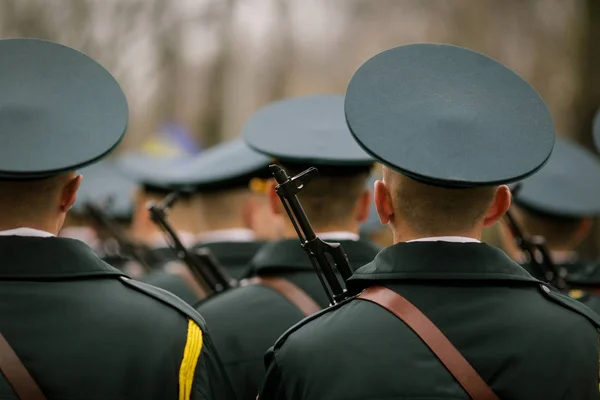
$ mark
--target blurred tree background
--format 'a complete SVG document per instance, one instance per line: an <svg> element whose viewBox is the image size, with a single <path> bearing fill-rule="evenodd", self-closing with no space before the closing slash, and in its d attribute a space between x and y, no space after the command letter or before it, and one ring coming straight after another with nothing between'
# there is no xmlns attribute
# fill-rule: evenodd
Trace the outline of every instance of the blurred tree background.
<svg viewBox="0 0 600 400"><path fill-rule="evenodd" d="M130 129L121 150L138 146L165 122L174 122L188 129L204 147L237 135L245 119L261 105L282 97L311 93L343 93L351 76L361 63L376 53L392 46L418 42L440 42L458 44L492 56L517 71L539 91L553 112L558 133L591 147L591 119L600 102L600 0L195 0L0 0L0 37L36 37L57 41L79 49L97 59L115 75L126 91L131 109ZM594 253L598 246L590 242L585 249Z"/></svg>

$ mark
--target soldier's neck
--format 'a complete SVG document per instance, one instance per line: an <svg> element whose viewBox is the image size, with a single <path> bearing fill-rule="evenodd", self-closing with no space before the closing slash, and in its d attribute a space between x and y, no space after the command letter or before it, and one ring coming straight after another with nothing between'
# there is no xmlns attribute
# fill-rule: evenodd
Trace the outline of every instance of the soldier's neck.
<svg viewBox="0 0 600 400"><path fill-rule="evenodd" d="M14 218L0 216L0 231L10 230L20 228L30 228L50 233L57 236L61 228L64 219L60 220L50 218L44 219L45 218L28 219L16 217Z"/></svg>

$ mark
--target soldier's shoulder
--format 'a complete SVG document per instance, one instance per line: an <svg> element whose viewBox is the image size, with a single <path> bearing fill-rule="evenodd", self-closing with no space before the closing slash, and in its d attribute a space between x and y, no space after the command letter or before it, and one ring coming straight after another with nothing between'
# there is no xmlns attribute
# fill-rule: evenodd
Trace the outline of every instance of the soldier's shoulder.
<svg viewBox="0 0 600 400"><path fill-rule="evenodd" d="M349 321L342 321L348 316L344 315L341 319L338 314L341 312L348 312L353 313L355 308L349 306L352 304L356 305L358 303L353 301L358 295L349 298L333 306L328 307L303 319L289 328L278 338L273 347L275 351L279 350L285 343L289 342L292 338L301 342L305 336L314 338L323 329L327 330L326 325L340 323Z"/></svg>
<svg viewBox="0 0 600 400"><path fill-rule="evenodd" d="M290 314L295 315L299 312L293 304L271 289L262 285L249 284L231 289L199 303L195 308L208 322L213 328L217 322L221 327L230 327L239 326L242 321L255 320L257 317L262 321L267 317L270 319L276 319Z"/></svg>
<svg viewBox="0 0 600 400"><path fill-rule="evenodd" d="M119 279L123 286L126 290L141 295L136 297L140 300L134 303L129 302L129 306L140 312L149 312L155 314L156 323L160 323L161 319L165 320L186 322L188 320L194 321L202 330L205 330L206 323L197 311L187 303L173 294L167 291L140 281L134 280L127 277L120 277Z"/></svg>
<svg viewBox="0 0 600 400"><path fill-rule="evenodd" d="M540 292L544 295L545 299L561 307L555 308L549 312L554 320L559 323L565 319L569 319L571 323L576 323L596 329L600 328L600 315L599 315L580 301L573 298L546 284L540 284L539 287Z"/></svg>
<svg viewBox="0 0 600 400"><path fill-rule="evenodd" d="M543 295L544 300L535 302L541 308L529 314L529 321L535 328L549 334L563 335L565 330L576 333L569 335L574 339L594 336L600 327L600 315L585 305L552 287L545 284L539 284L538 289ZM276 353L285 344L293 341L294 346L301 346L305 342L314 343L314 337L329 336L329 333L335 334L339 333L339 329L355 329L360 323L365 323L372 318L365 318L365 312L372 314L372 310L366 311L364 302L354 301L356 296L304 319L290 328L278 339L273 348ZM577 332L582 333L579 337Z"/></svg>

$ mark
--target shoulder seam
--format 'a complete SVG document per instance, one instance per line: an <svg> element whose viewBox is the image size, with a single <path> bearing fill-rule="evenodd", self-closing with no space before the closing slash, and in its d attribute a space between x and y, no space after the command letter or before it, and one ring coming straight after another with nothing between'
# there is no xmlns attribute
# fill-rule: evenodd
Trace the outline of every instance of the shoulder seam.
<svg viewBox="0 0 600 400"><path fill-rule="evenodd" d="M540 284L539 287L544 295L551 300L587 319L596 329L600 328L600 316L596 315L596 313L590 309L584 304L577 300L571 298L562 293L558 292L558 290L547 284Z"/></svg>
<svg viewBox="0 0 600 400"><path fill-rule="evenodd" d="M320 311L309 316L303 319L291 327L286 330L277 340L273 346L273 351L279 348L291 334L304 325L308 323L326 313L330 312L339 308L355 299L359 295L357 294L333 306L329 306Z"/></svg>
<svg viewBox="0 0 600 400"><path fill-rule="evenodd" d="M185 317L192 320L199 326L202 331L206 331L206 323L199 313L178 297L167 291L139 281L134 280L125 276L122 276L118 278L125 286L144 294L172 308L177 311Z"/></svg>

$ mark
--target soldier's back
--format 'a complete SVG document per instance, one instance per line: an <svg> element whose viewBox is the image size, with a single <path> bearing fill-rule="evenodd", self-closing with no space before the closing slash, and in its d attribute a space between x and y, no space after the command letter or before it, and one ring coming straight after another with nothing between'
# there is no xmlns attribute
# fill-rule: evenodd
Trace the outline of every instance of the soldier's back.
<svg viewBox="0 0 600 400"><path fill-rule="evenodd" d="M260 388L260 384L264 375L264 354L282 333L307 315L295 304L271 287L261 284L249 284L216 296L201 304L197 308L205 318L215 339L215 345L221 355L223 364L240 399L253 398ZM259 252L251 264L252 270L258 276L283 279L295 286L311 300L316 309L327 307L328 299L310 263L296 239L268 243ZM369 262L377 254L377 248L367 241L342 241L355 268Z"/></svg>
<svg viewBox="0 0 600 400"><path fill-rule="evenodd" d="M542 294L539 285L515 282L486 284L464 283L395 283L388 286L414 304L437 326L501 399L598 399L597 379L598 351L590 352L590 348L597 349L598 333L586 317L550 300ZM356 299L326 312L283 335L271 354L271 368L282 368L281 382L285 388L285 397L268 395L273 382L266 381L264 398L348 400L357 399L470 399L468 395L420 338L405 324L382 307L366 301Z"/></svg>
<svg viewBox="0 0 600 400"><path fill-rule="evenodd" d="M48 399L85 399L94 398L127 399L178 399L231 398L227 381L224 377L210 338L205 333L204 321L181 301L168 293L128 280L117 270L100 261L84 243L67 239L5 237L0 239L0 250L5 264L0 275L0 330ZM6 380L0 380L0 398L16 398ZM8 251L9 247L16 250L12 256ZM51 251L56 257L48 257Z"/></svg>

